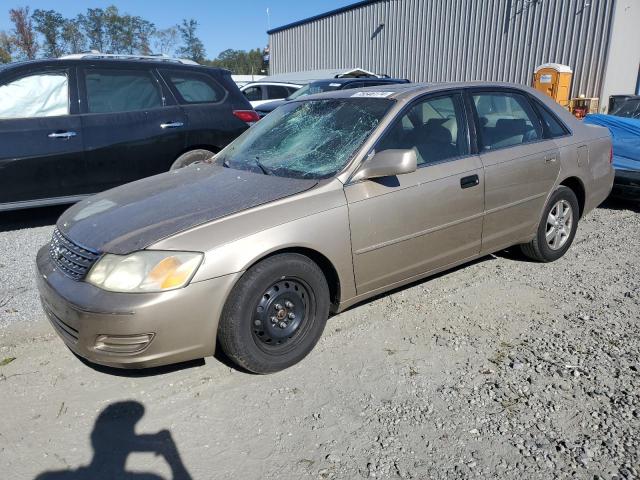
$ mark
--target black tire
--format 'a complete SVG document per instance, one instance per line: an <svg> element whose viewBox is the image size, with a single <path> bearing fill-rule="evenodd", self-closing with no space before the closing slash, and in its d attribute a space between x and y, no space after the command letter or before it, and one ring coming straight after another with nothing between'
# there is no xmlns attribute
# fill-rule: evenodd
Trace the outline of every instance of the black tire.
<svg viewBox="0 0 640 480"><path fill-rule="evenodd" d="M561 185L551 196L546 205L535 236L533 240L526 244L520 245L522 252L528 257L536 261L543 262L552 262L562 257L570 247L574 239L577 229L580 213L579 204L575 193L569 188ZM571 209L572 219L568 234L563 242L557 248L553 248L548 242L546 237L548 232L550 232L548 220L551 211L561 200L567 203Z"/></svg>
<svg viewBox="0 0 640 480"><path fill-rule="evenodd" d="M196 149L184 153L177 158L171 166L169 170L174 170L185 167L194 163L200 163L209 161L216 154L210 150L202 149Z"/></svg>
<svg viewBox="0 0 640 480"><path fill-rule="evenodd" d="M321 269L310 258L294 253L285 253L269 257L248 269L234 287L225 304L218 328L218 340L224 352L234 363L254 373L263 374L279 371L298 363L313 349L322 334L329 314L330 294L327 281Z"/></svg>

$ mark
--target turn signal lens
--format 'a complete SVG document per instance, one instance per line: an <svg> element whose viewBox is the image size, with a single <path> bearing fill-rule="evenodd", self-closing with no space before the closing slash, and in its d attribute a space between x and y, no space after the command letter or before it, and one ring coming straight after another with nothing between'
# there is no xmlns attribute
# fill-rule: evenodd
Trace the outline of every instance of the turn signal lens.
<svg viewBox="0 0 640 480"><path fill-rule="evenodd" d="M187 285L197 270L202 261L203 254L195 252L178 252L145 250L124 256L109 254L103 256L93 267L86 278L87 282L105 290L116 292L159 292L183 287Z"/></svg>

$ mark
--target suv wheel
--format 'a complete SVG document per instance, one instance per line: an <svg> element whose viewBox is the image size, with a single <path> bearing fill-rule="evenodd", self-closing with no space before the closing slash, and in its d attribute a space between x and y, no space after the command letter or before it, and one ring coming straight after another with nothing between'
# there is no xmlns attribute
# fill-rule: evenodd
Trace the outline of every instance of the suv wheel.
<svg viewBox="0 0 640 480"><path fill-rule="evenodd" d="M535 236L533 240L527 244L521 245L521 249L525 255L534 260L542 262L549 262L557 260L564 255L572 243L576 233L579 216L579 205L575 193L569 188L561 185L551 196L544 211Z"/></svg>
<svg viewBox="0 0 640 480"><path fill-rule="evenodd" d="M202 149L196 149L184 153L171 165L170 170L174 170L190 165L194 163L199 163L209 161L216 154L210 150Z"/></svg>
<svg viewBox="0 0 640 480"><path fill-rule="evenodd" d="M321 336L329 314L330 295L327 282L321 269L307 257L299 254L278 254L264 260L247 270L232 291L224 307L218 330L218 339L223 350L236 364L252 372L263 374L282 370L299 362L311 351Z"/></svg>

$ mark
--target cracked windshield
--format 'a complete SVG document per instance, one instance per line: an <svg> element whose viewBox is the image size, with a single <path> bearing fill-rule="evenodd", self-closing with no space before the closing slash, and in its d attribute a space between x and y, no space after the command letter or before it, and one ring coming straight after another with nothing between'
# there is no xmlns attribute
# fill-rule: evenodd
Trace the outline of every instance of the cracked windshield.
<svg viewBox="0 0 640 480"><path fill-rule="evenodd" d="M342 99L314 100L301 103L296 102L282 106L264 118L219 154L217 160L227 167L261 172L265 174L288 177L321 179L334 175L344 167L351 157L378 124L393 102L387 99L348 98Z"/></svg>

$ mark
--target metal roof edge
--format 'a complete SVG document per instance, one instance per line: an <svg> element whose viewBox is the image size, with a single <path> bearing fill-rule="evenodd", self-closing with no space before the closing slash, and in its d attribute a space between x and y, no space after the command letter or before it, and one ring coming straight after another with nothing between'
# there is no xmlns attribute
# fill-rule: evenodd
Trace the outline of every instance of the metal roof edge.
<svg viewBox="0 0 640 480"><path fill-rule="evenodd" d="M351 10L370 4L378 2L383 0L361 0L361 1L323 13L313 16L278 27L271 29L266 32L268 35L275 33L308 23Z"/></svg>

